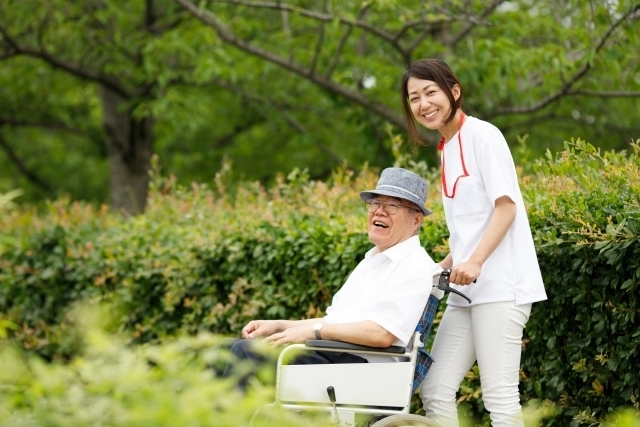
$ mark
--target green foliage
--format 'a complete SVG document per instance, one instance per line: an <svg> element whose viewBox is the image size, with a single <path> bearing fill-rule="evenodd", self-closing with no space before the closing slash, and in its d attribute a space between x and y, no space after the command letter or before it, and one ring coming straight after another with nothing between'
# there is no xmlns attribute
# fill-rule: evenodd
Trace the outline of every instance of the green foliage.
<svg viewBox="0 0 640 427"><path fill-rule="evenodd" d="M203 334L193 337L168 340L161 345L126 346L124 337L107 332L105 323L109 322L95 310L84 310L74 321L81 329L80 339L85 343L83 352L67 363L47 363L33 355L26 355L10 345L0 345L0 420L0 426L12 427L43 426L58 427L110 426L115 427L146 426L170 427L195 426L229 427L244 426L318 426L327 425L326 419L316 422L311 418L303 420L293 413L263 407L274 400L272 389L256 383L249 394L244 396L235 389L233 379L221 380L214 377L212 366L228 357L219 337ZM256 410L261 410L252 422Z"/></svg>
<svg viewBox="0 0 640 427"><path fill-rule="evenodd" d="M0 216L4 212L15 208L16 206L15 202L12 201L23 194L22 190L13 190L8 192L4 194L0 193Z"/></svg>
<svg viewBox="0 0 640 427"><path fill-rule="evenodd" d="M122 328L130 329L138 340L147 341L183 330L194 332L202 329L236 334L247 321L255 317L304 317L321 315L335 293L370 245L364 233L365 215L358 193L362 188L374 188L377 177L365 170L356 178L350 172L337 171L329 184L310 180L304 171L295 170L286 177L281 177L269 191L254 182L240 187L229 195L227 167L216 177L215 190L195 183L189 190L176 185L173 179L162 180L154 174L148 214L123 221L102 210L94 211L88 206L63 199L49 205L46 213L40 216L29 210L12 212L2 227L0 254L0 311L22 328L15 333L24 346L49 358L73 355L75 343L64 339L67 322L64 311L72 302L82 298L92 301L106 301L117 311ZM424 239L432 252L445 241L442 221L428 221L423 231ZM433 218L442 217L437 208ZM429 204L436 204L435 192Z"/></svg>
<svg viewBox="0 0 640 427"><path fill-rule="evenodd" d="M631 406L640 409L640 384L635 373L640 365L640 303L638 289L640 282L640 244L638 236L640 221L640 147L637 142L630 146L631 153L602 152L580 139L566 145L565 151L537 163L541 185L524 185L528 200L531 227L535 234L539 259L549 297L547 302L535 304L525 332L529 340L523 354L523 369L526 396L548 399L559 404L562 414L553 425L566 426L574 415L571 426L589 418L603 418L609 411Z"/></svg>
<svg viewBox="0 0 640 427"><path fill-rule="evenodd" d="M3 150L0 155L0 192L20 187L25 193L21 201L34 202L68 193L79 199L98 201L106 200L108 189L108 179L105 149L101 132L99 104L94 87L82 81L78 81L33 59L34 58L14 58L9 67L5 62L0 69L0 98L4 99L0 106L0 137L22 162L24 167L37 177L41 183L30 180Z"/></svg>
<svg viewBox="0 0 640 427"><path fill-rule="evenodd" d="M365 235L365 215L357 193L375 186L377 176L366 169L357 175L340 169L326 182L310 180L308 172L296 169L267 189L254 182L231 186L229 163L214 178L213 187L193 184L189 189L176 184L174 178L163 179L154 171L147 214L124 220L88 206L62 199L48 205L47 211L39 214L29 210L9 211L0 227L0 318L19 327L15 330L3 328L15 343L48 359L71 359L83 349L68 319L68 309L74 301L102 302L112 311L118 326L139 342L163 341L180 331L192 334L204 331L236 335L249 318L300 318L320 316L341 284L370 245ZM521 183L550 300L535 304L527 327L522 362L523 400L535 400L530 410L537 418L558 414L543 424L553 426L605 423L607 415L627 407L639 409L640 383L635 372L640 364L640 340L637 292L640 275L640 246L637 229L640 215L640 167L638 142L630 145L630 153L602 152L578 139L557 156L550 155L535 165L535 174L523 177ZM421 241L437 261L447 253L446 230L437 184L432 184L428 206L434 211L421 231ZM460 392L461 409L477 424L486 425L477 371L471 371ZM399 155L398 161L405 166L410 160Z"/></svg>
<svg viewBox="0 0 640 427"><path fill-rule="evenodd" d="M408 62L431 55L445 59L459 76L465 89L465 111L495 123L513 146L519 135L530 134L530 147L538 157L547 148L562 150L561 141L577 135L603 148L622 148L639 129L634 112L640 110L637 18L631 17L615 28L611 24L637 6L637 1L577 2L514 0L498 4L485 1L327 1L288 0L291 11L260 7L260 2L192 2L209 9L241 40L282 59L283 63L302 70L300 74L228 44L211 28L189 15L175 0L86 2L58 0L0 0L0 134L26 167L48 185L38 185L27 177L5 151L0 151L0 192L23 187L25 201L41 201L69 193L73 199L101 203L108 199L109 172L99 85L113 84L130 93L125 106L134 106L137 116L153 116L154 148L163 160L166 170L183 182L210 182L224 156L233 161L235 180L257 180L271 185L277 173L297 167L308 169L313 178L326 179L338 164L388 166L394 159L385 128L391 124L397 133L402 123L397 85ZM420 159L436 164L435 150L419 150ZM595 51L604 36L609 35L601 50ZM331 84L318 85L318 78Z"/></svg>

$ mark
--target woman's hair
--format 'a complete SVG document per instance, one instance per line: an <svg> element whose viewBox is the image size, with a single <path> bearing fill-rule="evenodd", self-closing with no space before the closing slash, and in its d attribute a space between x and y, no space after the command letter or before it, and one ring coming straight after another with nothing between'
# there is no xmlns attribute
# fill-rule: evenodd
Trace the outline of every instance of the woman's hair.
<svg viewBox="0 0 640 427"><path fill-rule="evenodd" d="M429 80L435 82L445 93L450 100L451 110L445 122L446 125L453 119L457 111L462 105L462 86L450 67L444 61L430 57L429 59L421 59L416 61L410 65L403 77L400 92L403 109L408 128L409 140L421 144L425 144L420 138L418 133L408 99L409 98L407 84L410 77L412 77L423 80ZM457 83L460 87L460 97L456 100L453 95L452 89Z"/></svg>

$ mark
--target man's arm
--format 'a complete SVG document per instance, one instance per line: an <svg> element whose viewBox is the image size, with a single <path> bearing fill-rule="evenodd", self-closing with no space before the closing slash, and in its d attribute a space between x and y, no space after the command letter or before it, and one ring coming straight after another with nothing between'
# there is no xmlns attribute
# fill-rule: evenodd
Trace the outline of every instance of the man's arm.
<svg viewBox="0 0 640 427"><path fill-rule="evenodd" d="M334 340L375 347L387 347L393 344L397 338L385 329L373 321L362 321L349 323L339 324L324 323L321 334L323 339ZM299 322L305 322L273 334L266 338L264 342L270 342L274 345L282 345L292 343L303 343L310 339L315 339L315 334L311 325L323 319L312 319Z"/></svg>
<svg viewBox="0 0 640 427"><path fill-rule="evenodd" d="M375 347L387 347L392 345L398 338L374 321L364 321L341 324L325 324L322 330L322 338L330 340L335 340Z"/></svg>
<svg viewBox="0 0 640 427"><path fill-rule="evenodd" d="M269 337L277 333L280 333L290 328L294 328L306 325L312 331L312 325L317 322L322 321L322 319L305 319L303 320L255 320L248 323L242 330L242 338L246 339L250 339L262 337Z"/></svg>

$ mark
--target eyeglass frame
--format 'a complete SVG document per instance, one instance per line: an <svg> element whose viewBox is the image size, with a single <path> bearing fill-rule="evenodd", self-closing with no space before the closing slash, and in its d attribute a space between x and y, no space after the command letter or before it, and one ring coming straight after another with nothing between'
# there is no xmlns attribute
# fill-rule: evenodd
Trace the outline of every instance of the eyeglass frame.
<svg viewBox="0 0 640 427"><path fill-rule="evenodd" d="M377 212L380 207L384 207L385 212L390 215L394 215L398 213L398 208L403 207L421 213L419 209L415 207L410 206L400 205L391 204L373 199L364 202L367 207L367 213L373 213ZM393 213L387 210L387 207L395 207L395 211ZM368 209L377 204L377 208L372 211Z"/></svg>

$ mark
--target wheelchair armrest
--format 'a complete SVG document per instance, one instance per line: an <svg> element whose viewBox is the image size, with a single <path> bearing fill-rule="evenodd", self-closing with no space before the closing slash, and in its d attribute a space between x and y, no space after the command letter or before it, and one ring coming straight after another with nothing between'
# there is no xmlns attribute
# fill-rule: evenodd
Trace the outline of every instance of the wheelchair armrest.
<svg viewBox="0 0 640 427"><path fill-rule="evenodd" d="M368 351L391 354L398 354L402 355L405 354L405 348L400 346L378 347L373 347L348 343L347 342L327 340L307 340L305 344L306 346L313 347L344 350L347 352Z"/></svg>

